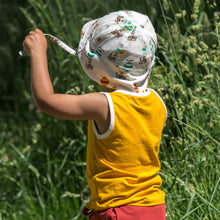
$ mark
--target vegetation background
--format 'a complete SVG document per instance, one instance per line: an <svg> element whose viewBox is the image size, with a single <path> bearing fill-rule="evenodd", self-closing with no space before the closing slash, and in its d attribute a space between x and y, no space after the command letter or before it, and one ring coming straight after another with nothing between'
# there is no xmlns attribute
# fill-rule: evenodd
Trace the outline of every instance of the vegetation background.
<svg viewBox="0 0 220 220"><path fill-rule="evenodd" d="M0 220L11 219L15 220L32 219L87 219L81 215L81 211L89 196L89 192L86 181L85 166L86 138L86 122L76 122L57 119L44 114L35 107L32 99L30 87L30 63L28 57L19 57L18 52L22 47L22 42L26 34L34 28L39 28L58 37L72 47L77 48L82 25L88 21L119 9L131 9L149 15L158 34L159 41L157 55L160 59L152 72L150 86L160 93L166 104L169 112L166 126L163 133L160 156L162 168L160 173L163 179L163 189L166 193L167 220L174 220L218 220L220 215L220 84L220 8L217 0L172 0L123 0L119 1L83 0L1 0L0 7L0 144ZM50 73L56 92L80 94L100 89L87 78L79 64L78 58L68 54L53 43L48 41L48 56Z"/></svg>

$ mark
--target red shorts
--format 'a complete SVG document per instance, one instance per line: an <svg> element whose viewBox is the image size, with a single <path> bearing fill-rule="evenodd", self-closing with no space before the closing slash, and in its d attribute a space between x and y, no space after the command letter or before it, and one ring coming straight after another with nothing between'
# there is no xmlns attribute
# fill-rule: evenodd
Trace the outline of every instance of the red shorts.
<svg viewBox="0 0 220 220"><path fill-rule="evenodd" d="M92 213L89 217L89 220L166 220L166 218L165 204L149 207L135 206L123 206L112 208L106 210L96 211ZM86 209L85 211L84 209L84 215L85 213Z"/></svg>

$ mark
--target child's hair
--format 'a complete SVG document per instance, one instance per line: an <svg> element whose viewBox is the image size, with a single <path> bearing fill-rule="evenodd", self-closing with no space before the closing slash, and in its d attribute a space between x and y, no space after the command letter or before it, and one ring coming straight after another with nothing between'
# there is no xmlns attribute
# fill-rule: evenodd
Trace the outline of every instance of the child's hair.
<svg viewBox="0 0 220 220"><path fill-rule="evenodd" d="M125 90L133 92L143 93L146 91L149 77L155 62L155 53L157 45L157 37L153 26L148 16L142 14L134 11L117 11L95 20L89 22L84 25L81 32L81 38L78 50L78 57L87 75L99 84L105 87L116 90Z"/></svg>

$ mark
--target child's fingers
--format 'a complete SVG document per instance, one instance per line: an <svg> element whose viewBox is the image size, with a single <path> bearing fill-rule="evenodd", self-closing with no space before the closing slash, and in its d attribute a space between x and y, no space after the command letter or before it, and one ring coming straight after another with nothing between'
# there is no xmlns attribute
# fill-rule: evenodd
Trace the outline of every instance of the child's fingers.
<svg viewBox="0 0 220 220"><path fill-rule="evenodd" d="M28 43L29 39L30 39L29 36L26 36L23 42L23 47L28 54L29 56L30 54Z"/></svg>
<svg viewBox="0 0 220 220"><path fill-rule="evenodd" d="M44 37L44 36L43 32L39 29L35 29L34 31L30 31L29 34L30 35L38 36L43 37Z"/></svg>
<svg viewBox="0 0 220 220"><path fill-rule="evenodd" d="M29 33L25 38L25 39L29 39L33 41L35 41L39 43L40 41L44 41L42 42L46 41L46 39L43 33L40 29L35 29L34 31L30 31Z"/></svg>
<svg viewBox="0 0 220 220"><path fill-rule="evenodd" d="M35 32L42 34L44 33L39 29L35 29Z"/></svg>
<svg viewBox="0 0 220 220"><path fill-rule="evenodd" d="M28 35L28 36L39 37L44 37L44 36L43 32L39 29L35 29L34 31L30 31Z"/></svg>
<svg viewBox="0 0 220 220"><path fill-rule="evenodd" d="M30 31L29 34L29 35L33 35L35 32L34 31Z"/></svg>
<svg viewBox="0 0 220 220"><path fill-rule="evenodd" d="M29 33L25 38L23 42L23 46L26 52L30 55L31 55L31 52L34 51L40 52L48 50L47 49L47 41L43 33L40 29L36 29L34 30L29 32Z"/></svg>
<svg viewBox="0 0 220 220"><path fill-rule="evenodd" d="M27 53L30 55L31 51L40 51L47 50L47 43L46 39L43 34L43 32L38 29L37 30L31 31L29 33L25 38L23 42L23 46Z"/></svg>

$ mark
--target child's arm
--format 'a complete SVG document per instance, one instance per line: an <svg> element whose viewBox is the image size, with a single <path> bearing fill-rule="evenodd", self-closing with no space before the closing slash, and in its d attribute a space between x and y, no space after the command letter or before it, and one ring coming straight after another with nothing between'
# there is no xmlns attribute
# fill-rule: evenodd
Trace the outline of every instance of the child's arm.
<svg viewBox="0 0 220 220"><path fill-rule="evenodd" d="M47 42L42 32L38 29L34 31L31 31L24 41L23 45L26 50L31 58L31 80L32 92L34 100L38 108L50 115L61 118L65 119L76 120L95 120L101 133L104 132L108 125L109 118L109 114L108 103L105 95L100 93L94 93L83 95L75 95L59 94L55 94L53 88L50 78L48 70L47 59L46 50L47 52Z"/></svg>

